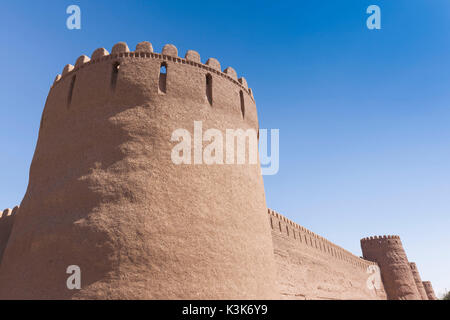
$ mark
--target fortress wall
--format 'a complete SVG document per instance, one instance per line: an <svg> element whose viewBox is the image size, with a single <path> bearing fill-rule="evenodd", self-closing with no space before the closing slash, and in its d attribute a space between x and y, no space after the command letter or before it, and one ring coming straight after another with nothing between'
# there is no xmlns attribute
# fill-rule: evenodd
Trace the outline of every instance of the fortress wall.
<svg viewBox="0 0 450 320"><path fill-rule="evenodd" d="M411 261L410 265L417 288L422 300L428 300L428 297L425 289L422 282L420 274L417 267L416 263L412 262Z"/></svg>
<svg viewBox="0 0 450 320"><path fill-rule="evenodd" d="M368 268L375 263L360 258L322 237L295 223L278 213L268 209L269 224L271 225L275 259L278 270L278 285L283 299L387 299L382 284L379 290L372 290L366 285L370 275Z"/></svg>
<svg viewBox="0 0 450 320"><path fill-rule="evenodd" d="M13 210L9 209L10 208L3 210L4 211L0 213L0 265L1 265L3 254L5 249L6 249L9 238L13 225L15 217L19 208L17 205Z"/></svg>
<svg viewBox="0 0 450 320"><path fill-rule="evenodd" d="M46 102L36 149L31 166L29 184L0 266L0 298L67 299L71 298L150 299L256 299L277 298L275 265L269 227L267 223L264 189L259 164L225 165L175 165L171 159L172 148L178 143L171 141L172 133L179 128L187 129L193 135L193 121L203 121L203 130L216 127L224 136L226 129L258 129L256 109L252 94L243 78L239 81L229 68L222 72L214 59L204 64L194 55L179 58L174 46L166 46L161 54L155 53L148 47L132 52L122 43L115 45L110 54L104 49L97 49L90 58L80 57L74 67L66 66L61 77L57 77ZM82 273L82 290L70 291L66 286L68 265L79 265ZM165 93L160 88L160 67L163 62L167 65ZM206 74L211 74L213 104L207 100ZM242 90L246 113L243 118L239 102Z"/></svg>
<svg viewBox="0 0 450 320"><path fill-rule="evenodd" d="M422 282L427 295L428 300L438 300L438 299L435 294L434 290L430 281L424 281Z"/></svg>

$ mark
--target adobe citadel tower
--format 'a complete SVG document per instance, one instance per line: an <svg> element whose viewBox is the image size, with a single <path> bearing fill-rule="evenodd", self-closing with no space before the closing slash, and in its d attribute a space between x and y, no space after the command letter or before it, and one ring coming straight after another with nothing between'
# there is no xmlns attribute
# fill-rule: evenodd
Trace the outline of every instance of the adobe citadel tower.
<svg viewBox="0 0 450 320"><path fill-rule="evenodd" d="M429 301L430 300L438 300L434 292L434 290L430 281L423 281L423 285L427 295Z"/></svg>
<svg viewBox="0 0 450 320"><path fill-rule="evenodd" d="M132 53L124 42L115 44L110 55L104 48L95 50L90 60L87 56L80 56L74 66L67 65L50 90L42 117L36 149L31 165L28 189L20 205L0 212L0 299L318 299L322 300L363 299L379 300L392 299L437 299L430 282L422 280L416 264L408 261L399 236L377 236L361 239L362 258L267 207L259 162L239 164L196 164L203 153L194 147L190 154L191 164L175 164L172 160L175 146L188 141L174 136L174 132L184 128L191 136L191 148L207 129L217 129L228 140L226 129L251 129L258 130L257 112L252 92L243 77L239 79L232 68L221 69L219 62L212 58L203 64L198 53L190 50L182 59L173 45L165 45L161 54L154 53L151 43L141 42ZM81 289L68 289L73 269L73 265L81 268ZM206 151L212 140L202 143Z"/></svg>
<svg viewBox="0 0 450 320"><path fill-rule="evenodd" d="M421 278L414 263L414 271L407 258L407 256L399 236L395 235L389 236L378 237L378 236L361 239L361 246L364 258L371 261L377 262L380 268L385 291L389 300L421 300L426 298L421 296L420 290L417 283Z"/></svg>
<svg viewBox="0 0 450 320"><path fill-rule="evenodd" d="M423 284L420 274L417 267L416 263L412 262L410 262L410 265L413 276L416 283L417 288L419 293L422 300L428 300L428 296Z"/></svg>
<svg viewBox="0 0 450 320"><path fill-rule="evenodd" d="M160 54L154 53L150 42L141 42L132 53L124 42L115 44L110 55L104 48L95 50L91 57L81 56L74 65L67 65L50 90L42 117L37 145L30 169L29 185L17 214L0 266L0 299L68 299L72 298L151 299L270 299L279 297L270 228L267 219L264 189L259 164L221 165L175 165L171 159L171 152L176 142L171 141L172 132L180 127L194 133L194 121L202 121L204 129L258 129L257 111L253 96L244 78L239 79L231 67L222 72L219 62L211 57L204 65L195 51L188 51L184 59L179 57L174 45L166 45ZM66 270L71 264L81 267L82 290L68 290Z"/></svg>

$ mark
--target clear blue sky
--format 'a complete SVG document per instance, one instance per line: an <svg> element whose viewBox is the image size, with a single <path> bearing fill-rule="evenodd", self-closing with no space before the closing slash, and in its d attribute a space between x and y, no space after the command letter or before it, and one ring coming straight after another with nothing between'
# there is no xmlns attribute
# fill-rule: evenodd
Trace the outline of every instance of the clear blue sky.
<svg viewBox="0 0 450 320"><path fill-rule="evenodd" d="M0 148L2 152L0 159L0 207L12 207L20 202L26 190L29 167L36 143L40 118L50 85L67 62L73 64L80 54L90 55L99 46L110 50L117 41L126 41L132 50L139 41L149 40L158 53L166 42L176 44L182 57L189 48L198 51L204 61L210 57L218 58L223 67L232 66L240 76L245 76L254 91L261 128L280 128L280 172L264 178L268 206L360 256L359 238L378 234L397 234L401 236L410 261L416 261L424 280L431 280L438 294L450 285L450 0L385 1L377 0L316 1L60 1L6 1L0 7L0 28L2 72L0 79ZM80 5L82 12L82 30L72 32L66 28L66 7L71 4ZM366 27L366 9L371 3L381 6L382 30L369 31Z"/></svg>

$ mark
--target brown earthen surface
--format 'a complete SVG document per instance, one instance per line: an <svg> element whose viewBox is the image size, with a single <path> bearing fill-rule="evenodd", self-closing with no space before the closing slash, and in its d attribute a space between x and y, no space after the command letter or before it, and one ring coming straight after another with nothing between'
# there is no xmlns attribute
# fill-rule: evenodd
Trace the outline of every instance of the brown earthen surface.
<svg viewBox="0 0 450 320"><path fill-rule="evenodd" d="M13 225L14 219L17 213L18 209L17 205L13 210L9 209L6 209L2 211L4 212L0 212L0 265L2 260L3 254L7 246L7 245Z"/></svg>
<svg viewBox="0 0 450 320"><path fill-rule="evenodd" d="M416 263L412 262L411 261L410 265L417 288L422 300L428 300L428 297L422 282L420 274L417 267Z"/></svg>
<svg viewBox="0 0 450 320"><path fill-rule="evenodd" d="M300 226L276 212L269 210L269 222L271 226L274 246L274 254L278 270L278 285L283 299L321 299L330 300L353 299L387 299L381 282L379 288L370 288L367 282L369 278L368 267L374 263L360 258L341 248L305 228Z"/></svg>
<svg viewBox="0 0 450 320"><path fill-rule="evenodd" d="M427 294L428 300L438 300L438 299L435 294L434 290L430 281L424 281L423 284L425 290Z"/></svg>
<svg viewBox="0 0 450 320"><path fill-rule="evenodd" d="M269 299L278 297L273 249L267 217L264 190L259 164L221 165L175 165L171 159L171 150L178 142L171 142L172 132L181 127L193 134L193 121L202 121L204 130L215 127L225 134L225 129L258 129L256 106L247 88L238 81L221 72L217 60L210 60L211 67L177 57L175 46L164 46L165 55L152 53L149 43L140 45L137 53L129 53L127 45L120 43L114 47L110 56L105 49L97 50L90 61L83 57L75 68L69 65L65 67L62 77L58 77L49 93L42 118L37 146L31 166L29 184L0 266L0 299L32 299L100 298L119 299ZM66 286L68 265L77 265L81 268L82 290L69 290ZM213 104L209 103L206 94L206 74L212 77ZM161 91L160 68L163 63L167 68L165 92ZM241 112L241 90L245 101L245 119Z"/></svg>
<svg viewBox="0 0 450 320"><path fill-rule="evenodd" d="M404 250L399 236L386 236L380 237L379 236L367 238L361 240L361 245L364 258L371 261L377 262L381 270L381 274L388 299L393 300L421 300L406 254Z"/></svg>

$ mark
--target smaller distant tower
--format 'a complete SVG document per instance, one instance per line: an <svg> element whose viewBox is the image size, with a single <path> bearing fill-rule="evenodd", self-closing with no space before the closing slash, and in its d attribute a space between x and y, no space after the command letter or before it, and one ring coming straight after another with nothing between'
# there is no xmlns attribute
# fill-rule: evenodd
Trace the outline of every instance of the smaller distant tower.
<svg viewBox="0 0 450 320"><path fill-rule="evenodd" d="M416 283L418 291L421 296L422 300L428 300L428 296L422 282L420 274L417 267L416 263L412 262L410 264L411 270L413 274L414 279Z"/></svg>
<svg viewBox="0 0 450 320"><path fill-rule="evenodd" d="M365 259L372 261L377 262L380 268L382 280L389 300L420 300L421 296L419 292L409 263L406 254L399 236L386 236L380 237L376 236L367 238L361 239L362 252Z"/></svg>
<svg viewBox="0 0 450 320"><path fill-rule="evenodd" d="M434 290L430 281L424 281L423 283L422 281L425 290L427 294L428 298L428 300L438 300L434 292Z"/></svg>

